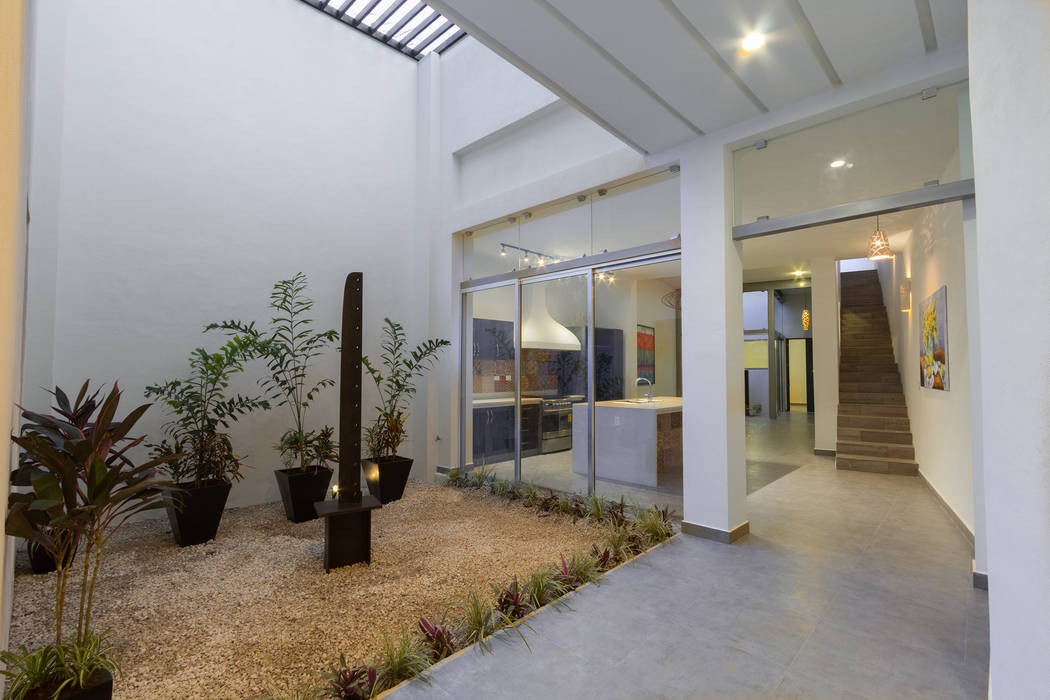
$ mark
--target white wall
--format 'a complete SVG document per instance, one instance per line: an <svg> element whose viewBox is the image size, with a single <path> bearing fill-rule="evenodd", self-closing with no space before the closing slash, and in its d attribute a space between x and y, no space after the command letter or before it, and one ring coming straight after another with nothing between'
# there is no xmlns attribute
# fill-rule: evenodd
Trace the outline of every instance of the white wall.
<svg viewBox="0 0 1050 700"><path fill-rule="evenodd" d="M921 211L916 229L912 231L903 247L895 251L896 259L879 263L879 274L909 415L916 460L922 473L973 534L975 528L971 425L970 355L968 337L967 287L961 202L927 208ZM947 285L949 392L919 387L919 363L922 303L943 285ZM912 308L910 312L901 312L899 291L902 280L911 277Z"/></svg>
<svg viewBox="0 0 1050 700"><path fill-rule="evenodd" d="M52 309L54 343L32 342L28 353L53 353L53 362L26 375L27 385L76 387L88 376L98 384L120 379L129 408L141 400L144 385L183 374L192 347L219 345L221 336L199 332L206 322L229 318L264 319L271 283L301 270L309 275L318 328L338 328L344 274L365 271L367 353L378 351L378 327L385 315L403 322L414 341L426 334L426 306L416 302L427 285L415 231L416 63L296 2L268 0L244 7L200 0L166 4L76 0L42 5L34 39L42 62L35 78L32 208L32 237L58 244L36 246L30 258L30 296L40 320ZM290 422L283 409L245 418L231 430L235 446L254 468L232 492L231 505L255 503L278 498L271 470L280 464L271 446ZM329 389L315 405L310 425L337 424L337 392ZM317 362L317 376L337 377L337 356L332 350ZM141 425L154 437L166 414L154 407ZM258 368L236 385L251 392ZM422 457L426 447L418 438L407 453Z"/></svg>
<svg viewBox="0 0 1050 700"><path fill-rule="evenodd" d="M970 100L972 113L974 172L977 192L976 233L979 297L983 467L988 549L989 599L991 629L990 696L998 700L1045 696L1050 677L1045 651L1050 648L1050 461L1050 281L1050 258L1044 202L1050 187L1050 142L1045 133L1050 110L1050 55L1046 48L1046 30L1050 25L1050 4L1027 0L969 0Z"/></svg>
<svg viewBox="0 0 1050 700"><path fill-rule="evenodd" d="M836 261L831 258L815 258L810 261L812 282L812 315L811 326L813 342L814 404L815 421L814 450L835 451L837 440L839 333L839 304L838 297L839 287Z"/></svg>

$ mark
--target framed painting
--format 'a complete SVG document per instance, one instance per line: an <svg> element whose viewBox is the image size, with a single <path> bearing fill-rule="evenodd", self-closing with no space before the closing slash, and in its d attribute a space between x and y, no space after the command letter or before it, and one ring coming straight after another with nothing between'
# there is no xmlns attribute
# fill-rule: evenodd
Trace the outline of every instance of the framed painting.
<svg viewBox="0 0 1050 700"><path fill-rule="evenodd" d="M655 384L655 328L639 324L637 328L637 375L639 379L644 378Z"/></svg>
<svg viewBox="0 0 1050 700"><path fill-rule="evenodd" d="M946 286L942 286L925 300L920 307L921 326L920 331L920 386L931 389L948 391L950 386L948 347Z"/></svg>

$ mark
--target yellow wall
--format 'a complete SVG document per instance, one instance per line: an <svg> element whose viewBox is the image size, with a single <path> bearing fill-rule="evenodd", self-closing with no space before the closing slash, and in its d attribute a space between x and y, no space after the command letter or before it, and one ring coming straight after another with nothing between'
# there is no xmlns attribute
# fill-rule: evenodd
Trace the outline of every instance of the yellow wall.
<svg viewBox="0 0 1050 700"><path fill-rule="evenodd" d="M9 436L15 425L14 403L18 398L18 382L21 352L25 229L23 154L23 59L25 16L25 0L3 0L0 4L0 455L6 455L9 460L13 454ZM6 649L10 615L10 594L13 575L13 559L7 550L8 537L0 537L0 560L3 564L3 586L0 590L0 610L3 614L0 629L0 644ZM0 498L0 521L6 517L6 498ZM8 473L10 465L7 460L2 460L3 473Z"/></svg>
<svg viewBox="0 0 1050 700"><path fill-rule="evenodd" d="M807 404L805 339L790 339L789 344L789 379L790 389L789 404Z"/></svg>
<svg viewBox="0 0 1050 700"><path fill-rule="evenodd" d="M744 342L744 369L768 369L768 358L767 341L763 340L752 340Z"/></svg>

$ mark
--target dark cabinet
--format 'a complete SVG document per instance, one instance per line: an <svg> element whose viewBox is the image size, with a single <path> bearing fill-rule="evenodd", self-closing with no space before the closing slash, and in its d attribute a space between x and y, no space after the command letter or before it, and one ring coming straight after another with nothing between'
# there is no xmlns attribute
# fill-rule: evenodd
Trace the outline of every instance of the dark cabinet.
<svg viewBox="0 0 1050 700"><path fill-rule="evenodd" d="M477 406L473 411L473 464L486 464L513 459L515 444L515 435L514 424L515 406ZM531 403L522 406L522 455L527 456L539 454L540 444L540 405Z"/></svg>
<svg viewBox="0 0 1050 700"><path fill-rule="evenodd" d="M473 329L474 355L475 359L490 360L508 360L514 358L514 327L513 322L479 318L475 318L473 322Z"/></svg>

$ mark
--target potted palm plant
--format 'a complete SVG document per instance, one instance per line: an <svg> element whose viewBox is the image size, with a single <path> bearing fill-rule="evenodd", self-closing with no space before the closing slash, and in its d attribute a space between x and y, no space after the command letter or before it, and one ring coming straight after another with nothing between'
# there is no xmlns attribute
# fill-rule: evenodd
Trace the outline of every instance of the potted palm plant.
<svg viewBox="0 0 1050 700"><path fill-rule="evenodd" d="M244 362L252 357L252 345L237 337L231 339L218 351L212 354L202 348L195 349L189 359L190 372L186 379L174 379L146 388L146 396L160 398L175 417L165 425L166 439L149 446L154 457L166 460L162 467L182 491L179 504L169 503L167 510L175 541L181 546L200 544L215 537L233 481L243 478L241 457L234 452L230 438L225 431L234 420L256 409L268 409L270 404L262 397L250 397L238 394L229 395L231 377L243 370Z"/></svg>
<svg viewBox="0 0 1050 700"><path fill-rule="evenodd" d="M5 524L7 534L23 537L50 555L57 568L54 641L40 648L0 652L7 681L6 698L40 697L84 700L112 697L113 674L120 670L106 636L91 630L93 597L105 546L113 535L130 517L162 506L170 499L173 484L157 479L154 471L175 455L136 464L128 454L145 439L127 436L150 405L140 406L122 420L115 419L121 393L116 383L101 404L86 381L72 404L60 387L52 391L56 404L51 415L23 411L24 424L20 434L11 438L24 451L11 480L16 489L11 492ZM64 635L67 590L72 571L72 553L79 545L84 549L74 635Z"/></svg>
<svg viewBox="0 0 1050 700"><path fill-rule="evenodd" d="M266 362L268 375L259 381L262 388L278 406L288 406L293 423L275 446L286 468L274 470L287 519L297 523L317 518L314 503L323 500L334 471L327 464L334 461L337 447L331 438L335 430L327 426L318 431L306 430L306 412L321 390L335 384L334 379L324 378L314 381L310 377L311 363L339 338L336 330L317 331L312 328L313 320L308 316L315 302L306 296L307 277L301 272L289 279L276 282L270 296L270 306L273 311L269 331L262 332L253 324L233 320L209 325L206 330L223 329L251 347L254 354Z"/></svg>
<svg viewBox="0 0 1050 700"><path fill-rule="evenodd" d="M362 364L374 382L379 395L376 418L373 424L364 429L364 439L369 458L362 461L363 470L369 492L385 504L401 498L414 460L397 455L397 451L407 437L406 428L408 406L416 391L415 382L430 370L439 352L451 343L444 339L428 339L410 349L403 326L385 317L381 347L382 351L375 365L367 356L362 358Z"/></svg>

